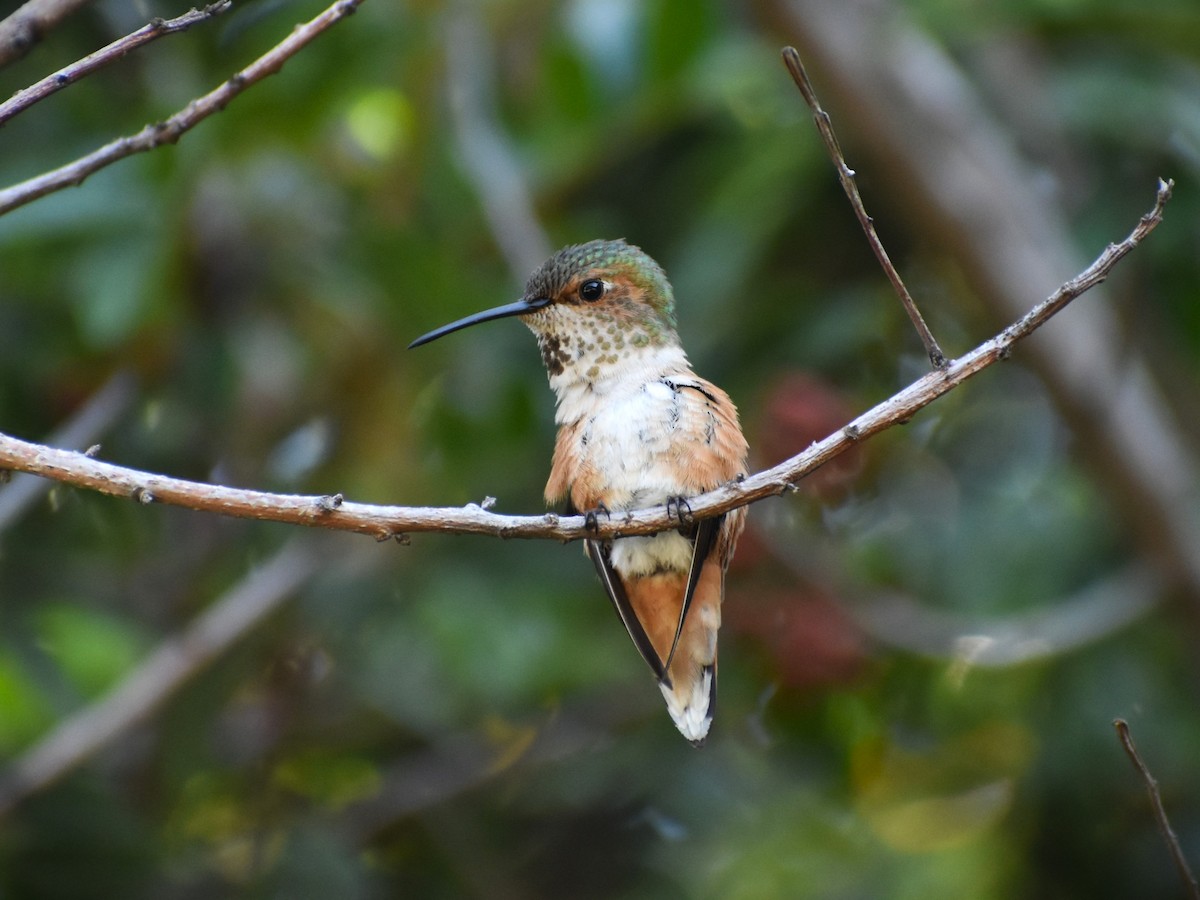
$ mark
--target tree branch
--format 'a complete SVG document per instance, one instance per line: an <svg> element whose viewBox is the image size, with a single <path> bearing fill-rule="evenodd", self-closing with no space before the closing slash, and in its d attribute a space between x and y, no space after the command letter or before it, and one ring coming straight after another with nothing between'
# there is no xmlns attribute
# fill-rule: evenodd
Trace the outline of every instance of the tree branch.
<svg viewBox="0 0 1200 900"><path fill-rule="evenodd" d="M282 495L182 480L101 462L81 453L51 448L0 434L0 468L28 472L69 484L146 503L157 502L226 515L369 534L383 540L416 531L566 540L654 533L677 526L677 520L663 506L599 519L594 530L586 529L584 516L564 517L549 513L538 516L495 515L474 504L461 508L379 506L345 501L341 495L323 496ZM688 501L696 518L710 517L792 489L798 480L859 442L897 424L907 422L916 412L995 362L1008 358L1013 348L1081 294L1105 280L1115 265L1157 228L1174 182L1160 180L1154 205L1124 240L1111 245L1087 268L999 334L940 370L932 371L828 437L779 465Z"/></svg>
<svg viewBox="0 0 1200 900"><path fill-rule="evenodd" d="M190 102L187 106L163 121L148 125L139 132L116 140L73 162L0 191L0 216L45 195L70 186L77 186L93 173L121 159L177 141L183 134L212 114L221 110L244 90L281 69L284 63L327 29L355 11L365 0L338 0L312 20L296 27L289 36L211 92Z"/></svg>
<svg viewBox="0 0 1200 900"><path fill-rule="evenodd" d="M760 0L752 5L790 41L799 42L807 64L838 97L838 106L859 132L861 146L875 157L876 183L891 193L894 206L948 258L999 323L1023 315L1032 296L1082 265L1065 215L1044 190L1043 169L1022 158L1011 134L946 50L930 39L901 5L892 4L884 26L875 0ZM1174 587L1181 589L1193 604L1200 603L1200 521L1194 496L1200 469L1179 417L1173 412L1147 359L1133 347L1110 299L1100 293L1072 315L1070 328L1048 328L1028 350L1028 365L1039 374L1076 437L1077 454L1091 465L1105 491L1116 503L1128 531ZM1067 183L1080 174L1073 171L1061 173Z"/></svg>
<svg viewBox="0 0 1200 900"><path fill-rule="evenodd" d="M76 61L30 86L18 91L0 105L0 125L36 103L90 74L122 58L128 53L162 36L183 31L229 10L232 6L232 0L217 0L201 9L195 9L169 20L155 19L141 28Z"/></svg>
<svg viewBox="0 0 1200 900"><path fill-rule="evenodd" d="M883 245L865 208L855 180L855 172L847 165L827 112L821 106L798 52L791 46L783 48L782 54L785 65L812 113L815 126L834 165L839 180L873 252L907 313L923 344L931 364L938 369L945 368L947 360Z"/></svg>
<svg viewBox="0 0 1200 900"><path fill-rule="evenodd" d="M26 797L52 784L153 712L189 680L274 611L318 572L329 556L304 539L294 539L194 619L185 630L165 640L103 697L66 718L15 761L0 777L0 818Z"/></svg>
<svg viewBox="0 0 1200 900"><path fill-rule="evenodd" d="M1133 741L1128 724L1125 720L1118 718L1113 723L1123 747L1144 783L1152 805L1156 823L1171 855L1188 897L1192 900L1200 900L1200 888L1171 826L1163 805L1157 782L1140 756Z"/></svg>
<svg viewBox="0 0 1200 900"><path fill-rule="evenodd" d="M25 56L43 37L49 31L70 15L87 4L91 0L29 0L0 22L0 68Z"/></svg>

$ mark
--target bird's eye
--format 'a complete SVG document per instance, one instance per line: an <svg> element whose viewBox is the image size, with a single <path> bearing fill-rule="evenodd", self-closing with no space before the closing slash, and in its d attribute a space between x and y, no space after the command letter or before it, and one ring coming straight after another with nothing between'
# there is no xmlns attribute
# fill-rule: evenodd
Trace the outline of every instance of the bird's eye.
<svg viewBox="0 0 1200 900"><path fill-rule="evenodd" d="M591 279L582 283L579 288L579 295L584 301L591 302L599 300L605 294L605 286L603 281L595 279Z"/></svg>

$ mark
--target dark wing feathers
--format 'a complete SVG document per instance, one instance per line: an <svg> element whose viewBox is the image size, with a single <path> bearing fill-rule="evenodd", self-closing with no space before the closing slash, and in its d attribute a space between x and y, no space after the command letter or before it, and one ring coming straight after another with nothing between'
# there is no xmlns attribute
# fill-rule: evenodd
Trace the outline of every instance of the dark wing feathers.
<svg viewBox="0 0 1200 900"><path fill-rule="evenodd" d="M584 541L588 555L592 560L606 593L629 635L642 657L650 667L660 683L670 684L664 667L628 598L623 583L611 564L610 555L611 543L588 539Z"/></svg>

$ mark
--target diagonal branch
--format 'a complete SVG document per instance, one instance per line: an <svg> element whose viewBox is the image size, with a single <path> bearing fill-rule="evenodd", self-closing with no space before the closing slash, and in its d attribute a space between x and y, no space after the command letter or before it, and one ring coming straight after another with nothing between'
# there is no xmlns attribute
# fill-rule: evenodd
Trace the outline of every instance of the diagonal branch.
<svg viewBox="0 0 1200 900"><path fill-rule="evenodd" d="M155 19L141 28L120 38L14 94L0 105L0 125L36 103L90 74L122 58L128 53L165 35L178 33L227 11L232 7L232 0L218 0L200 9L195 8L170 20Z"/></svg>
<svg viewBox="0 0 1200 900"><path fill-rule="evenodd" d="M309 22L298 26L282 41L211 92L190 102L187 106L165 120L145 126L140 132L116 140L68 164L0 191L0 216L45 195L70 186L77 186L93 173L126 157L175 142L195 125L222 109L247 88L280 70L285 62L333 25L354 12L365 0L338 0Z"/></svg>
<svg viewBox="0 0 1200 900"><path fill-rule="evenodd" d="M382 540L412 532L434 532L564 540L655 533L678 525L664 506L632 512L601 521L589 532L583 516L561 517L551 513L538 516L510 516L491 513L474 504L461 508L379 506L345 501L341 495L323 496L282 495L181 480L101 462L80 453L46 447L0 434L0 468L28 472L69 484L146 503L157 502L226 515L369 534ZM1174 182L1160 180L1154 205L1122 242L1110 244L1092 264L999 334L945 367L928 373L828 437L781 464L688 501L695 516L704 519L792 489L798 480L864 439L910 419L918 411L989 366L1010 356L1012 348L1086 291L1106 280L1115 265L1157 228Z"/></svg>
<svg viewBox="0 0 1200 900"><path fill-rule="evenodd" d="M27 796L36 793L67 774L133 726L147 718L188 681L283 604L319 572L329 556L305 540L296 537L198 616L183 631L165 640L102 698L67 717L0 774L0 818Z"/></svg>

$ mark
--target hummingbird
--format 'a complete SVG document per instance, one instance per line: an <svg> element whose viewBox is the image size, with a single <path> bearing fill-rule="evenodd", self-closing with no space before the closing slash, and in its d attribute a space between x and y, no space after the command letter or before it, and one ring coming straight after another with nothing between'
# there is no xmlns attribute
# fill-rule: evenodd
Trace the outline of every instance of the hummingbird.
<svg viewBox="0 0 1200 900"><path fill-rule="evenodd" d="M517 316L534 332L555 398L557 434L545 496L550 507L564 502L567 514L584 514L593 531L599 516L665 504L680 526L654 535L584 540L584 547L620 620L656 679L676 727L693 745L703 745L715 712L717 685L717 642L726 570L745 522L745 508L695 522L686 500L744 476L748 449L730 396L692 370L677 333L672 288L661 266L639 248L620 240L596 240L560 249L530 275L520 300L456 320L411 342L410 349L480 322Z"/></svg>

